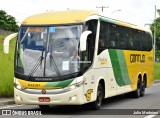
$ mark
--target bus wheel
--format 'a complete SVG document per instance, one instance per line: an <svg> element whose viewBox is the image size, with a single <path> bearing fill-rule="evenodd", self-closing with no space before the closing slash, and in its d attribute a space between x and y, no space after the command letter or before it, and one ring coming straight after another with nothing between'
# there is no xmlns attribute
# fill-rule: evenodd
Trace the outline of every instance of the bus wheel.
<svg viewBox="0 0 160 118"><path fill-rule="evenodd" d="M138 79L137 88L138 89L133 92L133 96L136 98L139 98L142 92L142 85L140 79Z"/></svg>
<svg viewBox="0 0 160 118"><path fill-rule="evenodd" d="M101 83L99 83L97 90L97 95L96 102L95 100L92 104L91 102L92 105L92 108L96 110L100 109L100 108L102 105L102 101L104 97L104 94L103 90L104 92L103 87Z"/></svg>
<svg viewBox="0 0 160 118"><path fill-rule="evenodd" d="M49 105L39 105L40 109L45 110L49 108Z"/></svg>
<svg viewBox="0 0 160 118"><path fill-rule="evenodd" d="M142 89L140 95L142 98L144 96L145 92L145 84L146 84L145 80L141 83L142 85L141 84L142 88L140 89Z"/></svg>

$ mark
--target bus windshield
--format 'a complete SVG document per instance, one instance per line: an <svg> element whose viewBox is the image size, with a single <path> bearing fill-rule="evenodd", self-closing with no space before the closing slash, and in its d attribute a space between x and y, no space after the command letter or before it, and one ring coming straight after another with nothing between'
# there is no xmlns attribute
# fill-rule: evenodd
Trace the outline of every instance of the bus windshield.
<svg viewBox="0 0 160 118"><path fill-rule="evenodd" d="M79 42L80 36L82 32L82 25L70 25L66 26L58 26L40 27L38 26L34 27L30 27L22 26L20 29L19 35L17 43L16 58L15 69L16 73L30 77L53 77L66 75L78 72L80 71L80 67L79 62L80 62L79 49Z"/></svg>

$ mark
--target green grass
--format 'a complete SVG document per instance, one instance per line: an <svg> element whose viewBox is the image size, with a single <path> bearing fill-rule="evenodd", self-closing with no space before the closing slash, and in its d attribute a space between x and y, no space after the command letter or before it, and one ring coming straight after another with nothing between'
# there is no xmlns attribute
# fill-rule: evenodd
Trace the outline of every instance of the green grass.
<svg viewBox="0 0 160 118"><path fill-rule="evenodd" d="M11 40L10 45L10 53L8 55L4 54L3 53L3 41L5 37L6 36L0 36L0 97L8 97L13 96L13 87L14 69L13 70L14 66L14 58L15 42L16 42L15 39Z"/></svg>
<svg viewBox="0 0 160 118"><path fill-rule="evenodd" d="M160 62L156 62L154 65L154 76L155 80L160 80Z"/></svg>

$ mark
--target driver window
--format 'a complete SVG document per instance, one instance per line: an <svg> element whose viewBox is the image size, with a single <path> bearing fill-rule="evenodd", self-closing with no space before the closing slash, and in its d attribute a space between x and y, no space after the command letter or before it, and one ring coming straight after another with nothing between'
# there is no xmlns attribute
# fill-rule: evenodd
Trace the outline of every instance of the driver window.
<svg viewBox="0 0 160 118"><path fill-rule="evenodd" d="M85 30L88 30L93 32L88 36L86 46L86 51L85 51L82 53L83 57L82 55L83 59L82 60L88 63L84 63L82 64L84 69L83 71L86 71L90 66L92 64L94 55L95 43L96 38L97 26L98 21L96 20L93 20L86 22L86 26Z"/></svg>

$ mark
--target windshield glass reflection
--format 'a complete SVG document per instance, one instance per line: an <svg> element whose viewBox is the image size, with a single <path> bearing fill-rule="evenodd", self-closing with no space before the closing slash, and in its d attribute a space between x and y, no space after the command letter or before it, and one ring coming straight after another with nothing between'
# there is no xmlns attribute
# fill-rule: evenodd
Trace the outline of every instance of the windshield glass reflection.
<svg viewBox="0 0 160 118"><path fill-rule="evenodd" d="M19 37L17 45L16 58L16 72L20 73L21 74L29 76L42 77L44 76L47 77L61 76L62 75L71 74L79 71L80 69L79 61L80 61L79 53L79 49L78 48L80 36L82 32L82 25L74 25L70 26L66 26L48 27L21 27L19 34Z"/></svg>

